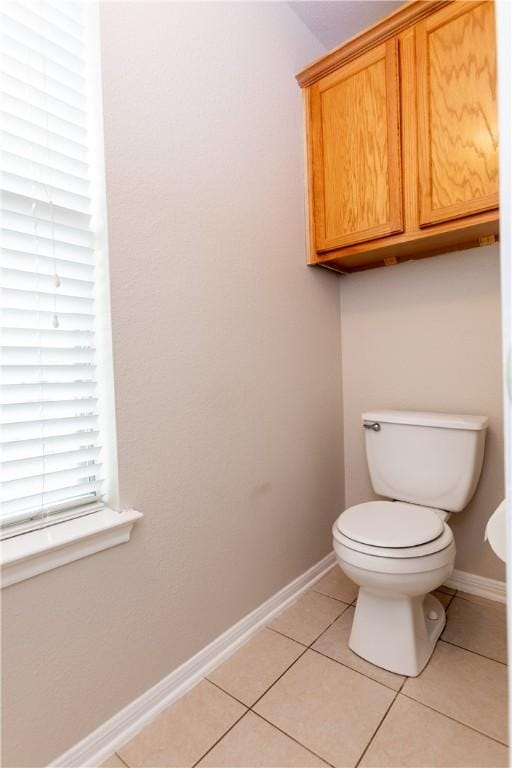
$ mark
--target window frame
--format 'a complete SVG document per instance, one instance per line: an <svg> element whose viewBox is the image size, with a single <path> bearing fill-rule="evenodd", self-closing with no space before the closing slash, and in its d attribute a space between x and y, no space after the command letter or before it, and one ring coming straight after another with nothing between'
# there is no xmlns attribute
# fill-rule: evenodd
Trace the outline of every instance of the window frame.
<svg viewBox="0 0 512 768"><path fill-rule="evenodd" d="M99 3L82 0L85 24L87 130L90 168L91 200L91 228L95 236L95 309L94 326L96 353L98 415L102 449L101 455L104 481L101 499L50 513L41 517L6 526L1 530L0 557L3 587L100 550L129 540L134 522L143 516L135 510L122 510L119 496L115 399L110 294L110 280L103 122L103 113Z"/></svg>

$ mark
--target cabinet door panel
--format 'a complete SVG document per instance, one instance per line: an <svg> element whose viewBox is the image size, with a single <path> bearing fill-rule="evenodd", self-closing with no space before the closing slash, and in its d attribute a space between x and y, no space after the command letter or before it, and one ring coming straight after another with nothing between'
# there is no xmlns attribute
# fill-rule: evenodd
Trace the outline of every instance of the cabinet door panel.
<svg viewBox="0 0 512 768"><path fill-rule="evenodd" d="M310 89L310 154L312 170L314 222L316 251L320 251L369 240L403 230L402 215L398 71L398 40L391 40L323 78Z"/></svg>
<svg viewBox="0 0 512 768"><path fill-rule="evenodd" d="M498 167L497 144L495 24L493 2L455 2L416 26L418 110L418 147L420 227L496 208L498 204Z"/></svg>

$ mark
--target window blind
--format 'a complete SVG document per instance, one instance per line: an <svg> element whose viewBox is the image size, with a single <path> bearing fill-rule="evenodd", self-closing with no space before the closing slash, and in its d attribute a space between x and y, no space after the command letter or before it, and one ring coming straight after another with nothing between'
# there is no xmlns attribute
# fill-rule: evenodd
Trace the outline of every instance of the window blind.
<svg viewBox="0 0 512 768"><path fill-rule="evenodd" d="M102 452L98 410L98 389L96 360L95 241L90 171L89 71L86 8L82 3L41 0L2 2L0 23L1 233L2 248L0 277L2 325L1 334L1 523L8 533L21 524L45 525L54 513L88 511L102 499Z"/></svg>

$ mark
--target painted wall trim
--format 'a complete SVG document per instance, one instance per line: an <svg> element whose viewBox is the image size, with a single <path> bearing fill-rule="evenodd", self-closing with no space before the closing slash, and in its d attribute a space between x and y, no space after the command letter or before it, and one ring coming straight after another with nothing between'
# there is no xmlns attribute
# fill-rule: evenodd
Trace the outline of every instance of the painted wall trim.
<svg viewBox="0 0 512 768"><path fill-rule="evenodd" d="M502 603L506 603L506 583L501 581L458 570L454 570L450 579L446 581L446 586L472 594Z"/></svg>
<svg viewBox="0 0 512 768"><path fill-rule="evenodd" d="M134 524L143 517L142 513L132 509L119 511L104 507L97 511L7 539L0 543L1 587L6 587L82 558L129 541Z"/></svg>
<svg viewBox="0 0 512 768"><path fill-rule="evenodd" d="M50 768L79 768L98 765L132 738L152 721L166 708L182 696L211 671L230 656L261 628L292 603L335 565L335 554L331 552L319 562L267 600L154 686L144 693L51 763Z"/></svg>

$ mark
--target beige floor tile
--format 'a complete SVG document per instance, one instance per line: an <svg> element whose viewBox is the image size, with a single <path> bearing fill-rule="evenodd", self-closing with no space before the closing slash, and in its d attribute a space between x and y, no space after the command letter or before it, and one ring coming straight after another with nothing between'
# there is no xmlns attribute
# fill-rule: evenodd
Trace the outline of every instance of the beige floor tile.
<svg viewBox="0 0 512 768"><path fill-rule="evenodd" d="M441 603L444 607L446 609L452 599L452 595L448 594L439 590L437 590L432 593Z"/></svg>
<svg viewBox="0 0 512 768"><path fill-rule="evenodd" d="M506 611L506 604L501 602L492 600L476 595L460 591L457 593L457 597L467 600L471 602L490 607L494 608L498 611L505 613Z"/></svg>
<svg viewBox="0 0 512 768"><path fill-rule="evenodd" d="M399 695L390 710L361 762L361 768L426 768L497 768L508 764L506 747L416 702Z"/></svg>
<svg viewBox="0 0 512 768"><path fill-rule="evenodd" d="M375 666L357 655L348 647L348 643L355 609L351 607L344 612L341 617L324 632L312 647L316 650L335 660L352 668L395 690L399 689L406 678Z"/></svg>
<svg viewBox="0 0 512 768"><path fill-rule="evenodd" d="M221 768L236 766L236 768L310 768L326 766L324 762L281 732L250 711L197 765Z"/></svg>
<svg viewBox="0 0 512 768"><path fill-rule="evenodd" d="M315 591L350 604L357 597L358 588L343 572L339 566L335 565L332 569L313 585L312 589Z"/></svg>
<svg viewBox="0 0 512 768"><path fill-rule="evenodd" d="M162 714L151 724L126 745L118 751L122 759L132 768L185 768L194 764L233 724L247 709L204 679L199 684Z"/></svg>
<svg viewBox="0 0 512 768"><path fill-rule="evenodd" d="M252 705L265 691L304 651L304 646L269 629L264 629L223 664L211 673L207 678L248 706Z"/></svg>
<svg viewBox="0 0 512 768"><path fill-rule="evenodd" d="M443 639L460 646L501 662L506 663L507 659L506 621L505 606L489 601L485 603L475 602L455 597L452 602L448 611L448 619L446 628L442 636Z"/></svg>
<svg viewBox="0 0 512 768"><path fill-rule="evenodd" d="M333 765L345 768L355 765L395 695L393 691L343 666L312 651L307 651L264 696L255 706L255 710L302 744Z"/></svg>
<svg viewBox="0 0 512 768"><path fill-rule="evenodd" d="M126 768L126 765L116 754L112 754L106 761L101 764L100 768Z"/></svg>
<svg viewBox="0 0 512 768"><path fill-rule="evenodd" d="M270 627L283 634L306 645L311 643L347 608L346 604L339 601L313 591L308 591L300 599L271 622Z"/></svg>
<svg viewBox="0 0 512 768"><path fill-rule="evenodd" d="M451 717L505 743L507 736L507 668L502 664L440 641L430 661L418 678L408 678L403 689L403 693Z"/></svg>

